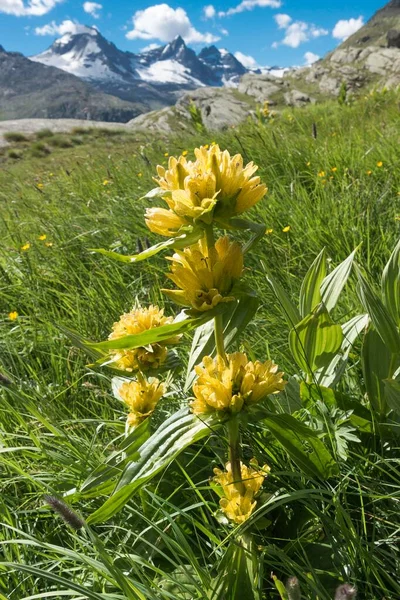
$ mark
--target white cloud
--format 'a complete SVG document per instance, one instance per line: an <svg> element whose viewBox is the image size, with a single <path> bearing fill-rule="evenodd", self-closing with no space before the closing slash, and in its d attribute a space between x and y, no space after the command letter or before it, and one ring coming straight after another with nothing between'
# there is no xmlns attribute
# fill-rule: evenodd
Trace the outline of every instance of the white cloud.
<svg viewBox="0 0 400 600"><path fill-rule="evenodd" d="M289 15L285 14L276 14L274 17L279 29L285 29L292 22L292 18Z"/></svg>
<svg viewBox="0 0 400 600"><path fill-rule="evenodd" d="M312 52L309 51L304 54L305 64L308 66L310 66L318 60L320 59L320 56Z"/></svg>
<svg viewBox="0 0 400 600"><path fill-rule="evenodd" d="M73 35L82 33L86 33L95 34L95 28L91 28L69 20L65 20L58 25L53 21L41 27L36 27L34 31L36 35L43 36L49 35L53 36L60 35L60 36L68 34Z"/></svg>
<svg viewBox="0 0 400 600"><path fill-rule="evenodd" d="M143 39L147 40L156 39L167 43L179 35L188 43L212 43L221 39L210 33L202 33L196 30L191 23L187 14L183 8L174 9L167 4L153 5L146 9L137 11L133 17L133 29L126 34L127 39Z"/></svg>
<svg viewBox="0 0 400 600"><path fill-rule="evenodd" d="M239 62L245 67L249 69L253 68L257 68L259 66L257 62L252 56L243 54L243 53L239 51L234 54L234 55Z"/></svg>
<svg viewBox="0 0 400 600"><path fill-rule="evenodd" d="M100 17L100 14L99 14L103 7L101 4L94 2L84 2L83 6L83 10L94 18L96 18L96 19Z"/></svg>
<svg viewBox="0 0 400 600"><path fill-rule="evenodd" d="M279 8L283 5L281 0L243 0L240 4L225 11L220 11L217 16L221 17L230 16L236 14L241 13L245 11L250 11L257 7L262 7Z"/></svg>
<svg viewBox="0 0 400 600"><path fill-rule="evenodd" d="M216 15L216 10L214 6L212 5L208 5L203 8L203 13L205 18L207 19L211 19L215 17Z"/></svg>
<svg viewBox="0 0 400 600"><path fill-rule="evenodd" d="M142 53L147 52L158 48L160 47L159 44L155 43L152 43L144 47L139 51Z"/></svg>
<svg viewBox="0 0 400 600"><path fill-rule="evenodd" d="M0 0L0 13L10 14L16 16L43 16L49 12L58 4L64 0L30 0L26 3L22 0Z"/></svg>
<svg viewBox="0 0 400 600"><path fill-rule="evenodd" d="M229 31L227 29L223 28L222 28L218 31L220 31L222 35L227 36L229 35Z"/></svg>
<svg viewBox="0 0 400 600"><path fill-rule="evenodd" d="M352 18L345 20L339 20L336 24L331 35L335 38L343 41L349 37L361 28L364 24L364 20L361 15L358 19Z"/></svg>
<svg viewBox="0 0 400 600"><path fill-rule="evenodd" d="M329 33L325 28L318 27L311 23L307 23L302 21L295 21L293 22L290 16L285 14L281 14L274 17L279 29L285 29L285 36L281 42L274 42L272 45L273 48L277 48L281 44L296 48L302 43L309 41L311 39L326 35Z"/></svg>

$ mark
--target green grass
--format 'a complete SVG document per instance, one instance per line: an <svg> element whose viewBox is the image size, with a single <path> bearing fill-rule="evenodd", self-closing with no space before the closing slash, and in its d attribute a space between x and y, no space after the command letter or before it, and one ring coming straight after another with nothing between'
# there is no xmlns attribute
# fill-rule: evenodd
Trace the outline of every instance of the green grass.
<svg viewBox="0 0 400 600"><path fill-rule="evenodd" d="M262 298L262 306L243 337L242 348L261 360L270 355L289 374L297 371L288 349L288 332L275 299L265 281L261 261L296 299L303 275L323 246L335 266L359 245L358 260L376 282L398 238L400 223L400 135L398 125L398 94L375 95L343 108L334 102L286 112L264 126L252 121L221 133L160 141L121 134L73 132L83 143L71 148L52 145L51 155L42 150L57 136L38 136L18 162L5 157L0 175L1 221L0 372L13 382L0 395L0 506L4 559L75 581L84 591L70 597L91 597L87 593L110 594L109 598L130 598L116 593L116 584L96 561L98 554L85 534L72 533L42 506L44 493L59 495L79 488L91 470L112 452L123 434L125 412L111 394L109 374L87 367L88 358L70 342L59 326L66 326L93 340L105 340L118 317L136 302L164 304L168 316L177 313L177 308L163 298L159 288L166 286L166 262L161 256L133 266L120 265L88 250L101 247L134 254L138 240L160 241L144 227L143 212L147 202L139 199L154 186L155 165L166 163L165 152L174 155L212 141L257 163L270 192L249 217L267 224L270 231L247 260L247 280ZM264 592L269 599L278 597L269 575L272 571L282 579L294 574L300 579L306 598L329 600L340 581L355 582L365 600L394 600L400 596L398 537L398 512L400 472L398 438L382 447L377 443L353 444L340 476L325 482L306 479L278 445L259 426L252 427L245 441L247 454L273 467L265 489L275 498L262 513L272 523L256 534L265 564ZM222 555L229 532L214 519L218 499L207 485L213 466L222 464L223 444L216 434L205 447L200 443L192 447L109 523L95 527L115 565L138 581L147 598L201 598L214 564ZM0 579L0 592L9 600L31 597L46 598L65 586L35 573L7 569ZM347 319L361 310L352 279L337 310L338 320ZM86 517L106 499L74 497L75 508ZM362 394L359 366L355 361L347 379ZM157 415L160 421L172 411L166 400ZM186 335L180 351L183 359L191 337ZM177 595L191 584L192 596ZM10 321L10 312L17 311L18 318ZM311 134L316 124L317 139Z"/></svg>

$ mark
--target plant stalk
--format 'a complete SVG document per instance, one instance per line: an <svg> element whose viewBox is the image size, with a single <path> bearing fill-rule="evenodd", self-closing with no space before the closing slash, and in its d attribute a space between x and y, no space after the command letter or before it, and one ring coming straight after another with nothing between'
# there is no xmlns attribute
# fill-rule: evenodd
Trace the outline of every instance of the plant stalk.
<svg viewBox="0 0 400 600"><path fill-rule="evenodd" d="M239 421L237 416L232 416L228 423L229 455L232 470L233 482L236 488L241 495L244 495L245 491L245 487L242 480L241 473L240 448L240 444Z"/></svg>

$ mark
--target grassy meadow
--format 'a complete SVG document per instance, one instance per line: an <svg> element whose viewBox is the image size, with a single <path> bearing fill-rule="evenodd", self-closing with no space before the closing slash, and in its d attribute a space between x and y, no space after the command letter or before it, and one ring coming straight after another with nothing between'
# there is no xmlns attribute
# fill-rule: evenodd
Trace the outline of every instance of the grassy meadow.
<svg viewBox="0 0 400 600"><path fill-rule="evenodd" d="M288 343L289 328L265 272L269 273L297 304L302 280L314 260L324 247L329 270L345 260L356 247L356 261L375 290L379 288L381 274L400 237L400 94L390 92L373 94L344 107L335 102L286 111L274 118L245 123L241 127L213 134L201 131L189 138L158 139L153 135L102 132L58 134L56 143L49 134L11 141L0 157L0 290L0 372L3 384L0 393L0 599L12 600L35 598L129 599L253 598L239 586L208 593L218 565L223 565L236 530L215 518L219 498L208 483L214 467L224 464L224 436L219 432L188 447L108 521L92 525L93 533L73 531L48 509L43 500L46 493L66 500L84 519L101 507L113 489L107 484L83 495L79 490L90 474L118 448L124 435L126 410L111 392L112 372L96 367L65 328L93 341L105 340L121 314L130 310L136 302L163 306L168 317L181 311L159 289L168 286L165 252L137 264L127 265L89 251L99 247L129 255L162 239L147 230L143 216L145 207L162 202L141 199L154 185L155 167L184 152L193 159L193 148L213 142L259 165L259 174L268 187L268 194L247 216L256 223L266 223L267 232L246 258L245 281L257 292L261 305L235 346L258 360L273 359L288 376L300 373ZM252 518L253 535L262 567L258 591L260 598L293 600L296 596L278 586L293 575L299 579L303 599L332 600L340 583L356 584L360 600L394 600L400 597L399 509L400 495L400 439L391 415L390 436L374 425L371 431L350 429L341 452L331 443L339 470L327 479L304 473L281 444L271 438L261 419L243 432L243 455L269 465L272 471L264 483L265 505ZM362 335L356 338L344 376L337 386L338 394L348 394L371 415L360 355ZM183 367L153 417L154 429L184 403L183 382L193 332L185 333L178 349ZM334 321L340 324L364 312L357 289L357 277L354 270L334 311ZM307 406L294 411L300 421L308 421ZM235 232L235 238L244 240L248 233ZM348 426L349 414L341 415Z"/></svg>

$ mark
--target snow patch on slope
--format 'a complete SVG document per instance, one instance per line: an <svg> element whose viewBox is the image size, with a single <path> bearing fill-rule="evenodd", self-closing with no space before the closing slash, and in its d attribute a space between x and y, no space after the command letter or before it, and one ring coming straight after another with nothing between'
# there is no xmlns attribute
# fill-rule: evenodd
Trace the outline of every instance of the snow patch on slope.
<svg viewBox="0 0 400 600"><path fill-rule="evenodd" d="M185 84L192 83L200 87L205 85L199 80L190 75L190 70L177 61L170 59L155 62L147 68L137 68L137 73L141 79L148 82Z"/></svg>

